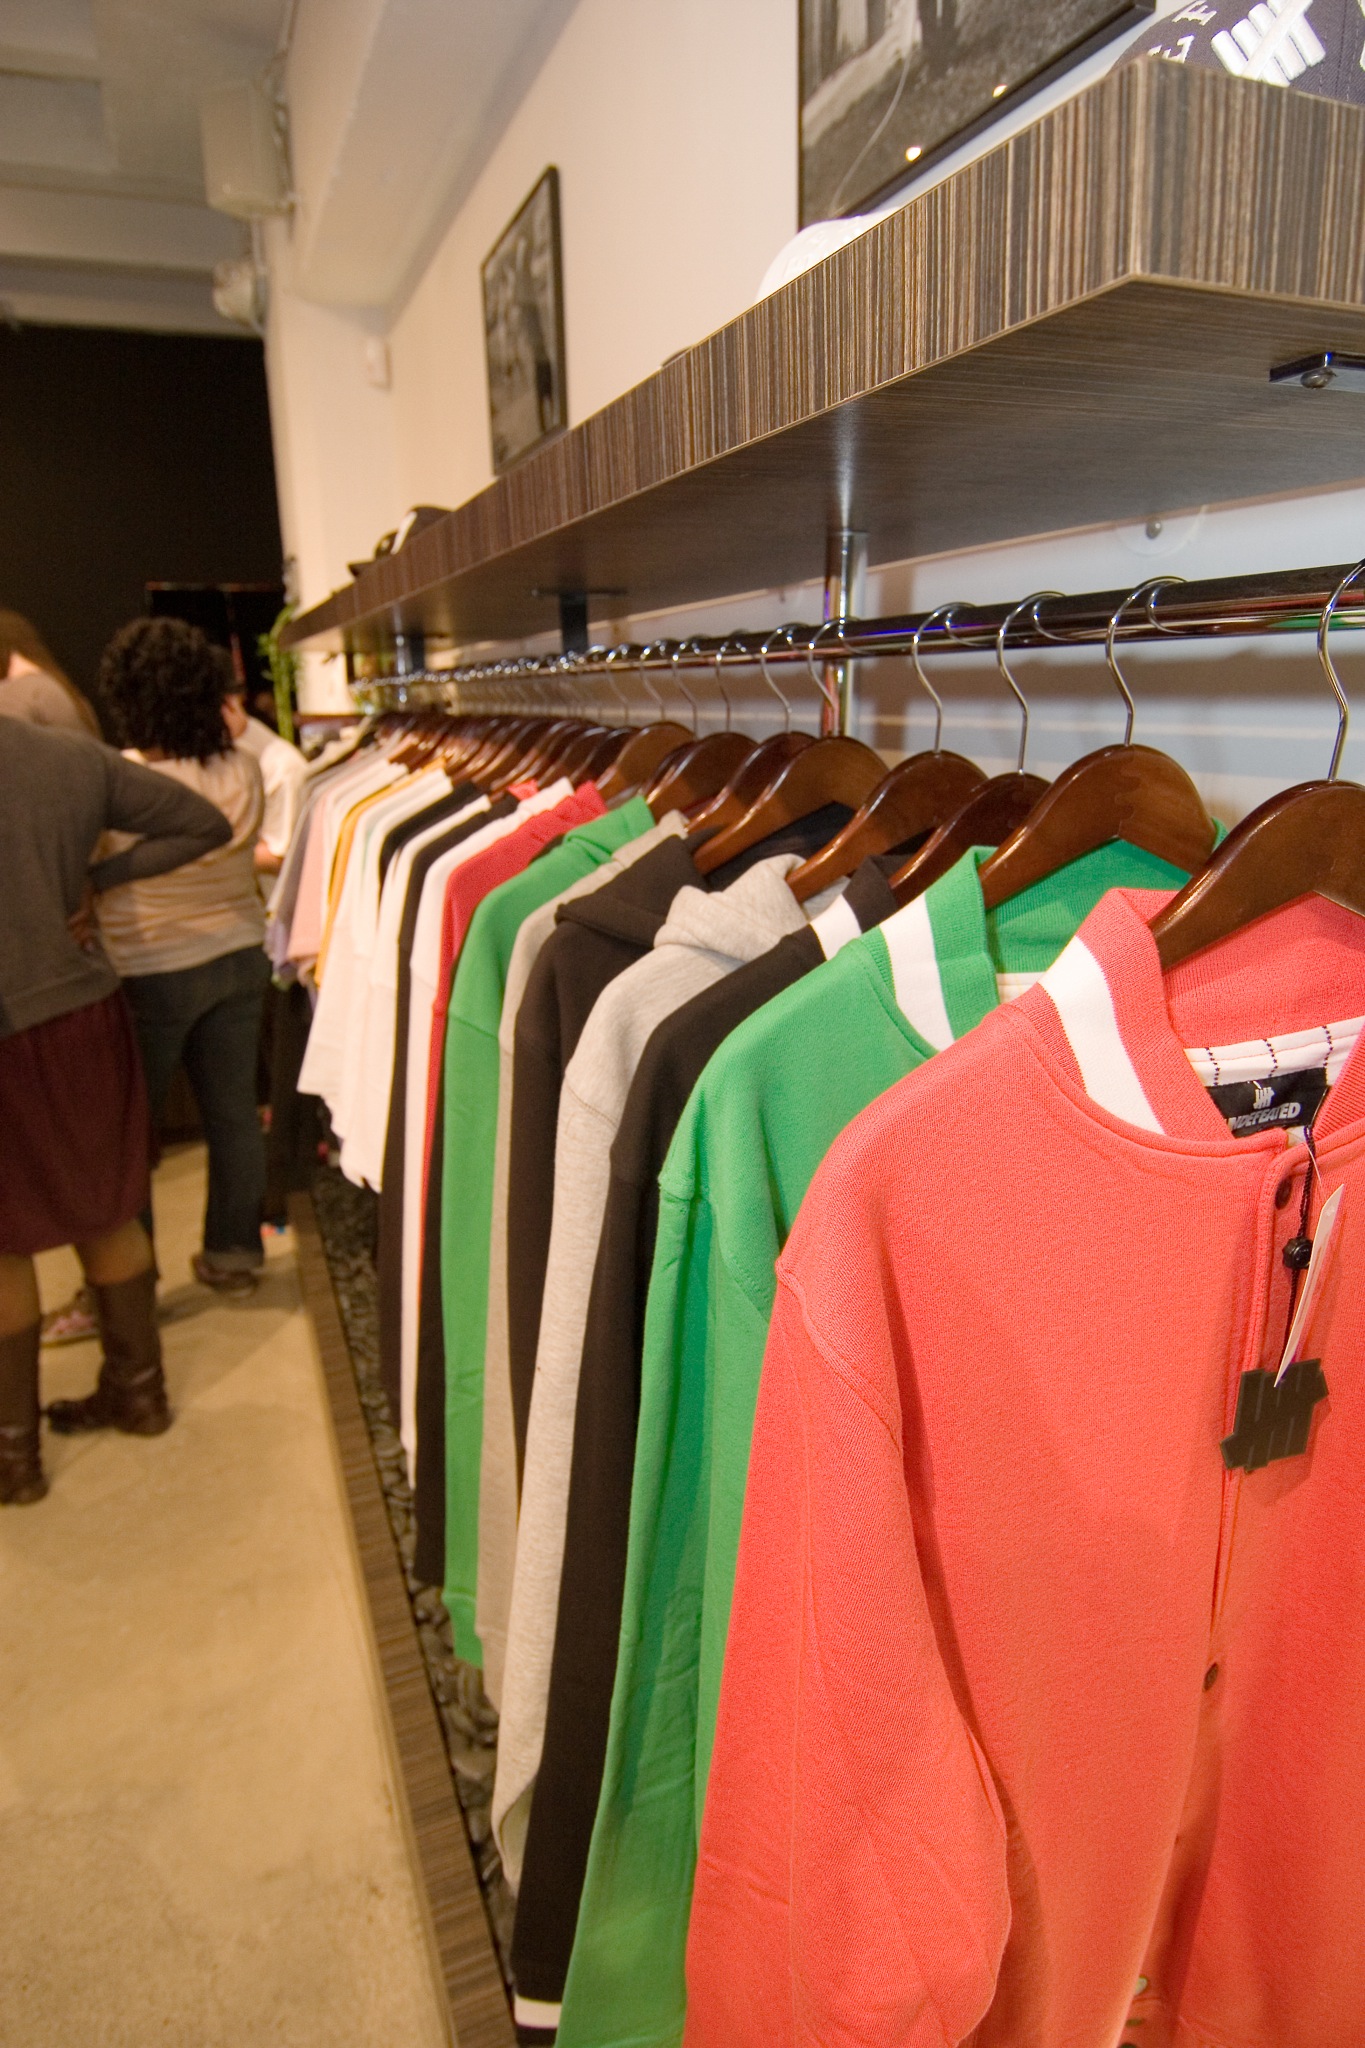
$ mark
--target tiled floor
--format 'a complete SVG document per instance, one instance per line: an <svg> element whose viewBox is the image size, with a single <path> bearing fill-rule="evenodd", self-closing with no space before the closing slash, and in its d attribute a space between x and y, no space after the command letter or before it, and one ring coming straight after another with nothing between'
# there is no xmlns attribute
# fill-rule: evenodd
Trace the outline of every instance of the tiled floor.
<svg viewBox="0 0 1365 2048"><path fill-rule="evenodd" d="M194 1146L171 1153L158 1175L156 1197L168 1374L177 1423L162 1439L45 1439L52 1493L38 1507L0 1510L0 2036L6 2048L350 2048L433 2048L446 2038L406 1845L316 1356L299 1302L288 1239L273 1241L267 1276L249 1303L221 1303L187 1278L203 1197L202 1154ZM44 1353L44 1397L87 1389L98 1363L94 1345ZM43 1261L44 1304L64 1298L76 1272L68 1254Z"/></svg>

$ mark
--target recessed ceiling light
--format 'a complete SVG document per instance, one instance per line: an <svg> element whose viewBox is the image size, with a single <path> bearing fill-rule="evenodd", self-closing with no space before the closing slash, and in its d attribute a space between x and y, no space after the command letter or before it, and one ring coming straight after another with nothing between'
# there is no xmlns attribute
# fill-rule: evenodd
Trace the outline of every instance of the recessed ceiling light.
<svg viewBox="0 0 1365 2048"><path fill-rule="evenodd" d="M1007 90L1007 85L1004 83L1000 83L993 88L992 95L992 99L997 99L1004 95Z"/></svg>
<svg viewBox="0 0 1365 2048"><path fill-rule="evenodd" d="M923 153L921 145L911 145L905 151L905 158L907 162L915 162Z"/></svg>

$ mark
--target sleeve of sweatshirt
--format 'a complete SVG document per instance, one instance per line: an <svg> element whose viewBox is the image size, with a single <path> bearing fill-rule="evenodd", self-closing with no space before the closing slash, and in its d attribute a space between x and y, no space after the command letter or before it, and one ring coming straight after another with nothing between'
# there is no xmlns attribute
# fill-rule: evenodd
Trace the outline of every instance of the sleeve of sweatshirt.
<svg viewBox="0 0 1365 2048"><path fill-rule="evenodd" d="M939 1648L921 1571L905 1476L906 1438L914 1419L901 1413L895 1352L903 1343L877 1268L886 1251L858 1231L857 1198L828 1167L808 1202L800 1253L785 1257L761 1380L716 1741L703 1822L688 1947L686 2048L886 2048L956 2048L990 2006L1010 1917L1003 1818L987 1764L959 1710Z"/></svg>
<svg viewBox="0 0 1365 2048"><path fill-rule="evenodd" d="M212 802L152 768L130 761L112 749L106 749L106 829L141 834L136 844L94 866L90 883L97 892L170 871L227 844L233 833L229 819Z"/></svg>

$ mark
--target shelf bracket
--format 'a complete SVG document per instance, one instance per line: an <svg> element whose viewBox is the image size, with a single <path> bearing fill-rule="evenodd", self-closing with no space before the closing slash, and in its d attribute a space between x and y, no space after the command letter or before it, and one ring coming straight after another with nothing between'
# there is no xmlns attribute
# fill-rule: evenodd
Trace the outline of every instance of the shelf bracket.
<svg viewBox="0 0 1365 2048"><path fill-rule="evenodd" d="M583 654L590 646L588 611L590 597L622 598L627 594L624 589L586 586L581 588L534 588L530 594L537 599L553 599L557 602L562 654Z"/></svg>

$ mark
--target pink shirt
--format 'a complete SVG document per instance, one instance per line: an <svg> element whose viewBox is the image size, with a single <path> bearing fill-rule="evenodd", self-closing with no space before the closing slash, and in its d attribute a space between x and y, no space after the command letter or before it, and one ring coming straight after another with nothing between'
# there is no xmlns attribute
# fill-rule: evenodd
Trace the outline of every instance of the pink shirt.
<svg viewBox="0 0 1365 2048"><path fill-rule="evenodd" d="M1316 1121L1321 1200L1345 1183L1333 1268L1299 1355L1320 1360L1330 1397L1315 1407L1307 1452L1247 1473L1224 1463L1244 1372L1279 1368L1292 1284L1281 1253L1298 1228L1308 1151L1276 1130L1234 1138L1183 1050L1323 1027L1365 1013L1365 922L1317 898L1294 905L1162 976L1147 924L1161 897L1112 892L1041 983L866 1110L826 1157L784 1253L756 1417L735 1597L690 1931L688 2048L1113 2048L1355 2048L1365 2030L1365 1054L1352 1050Z"/></svg>

